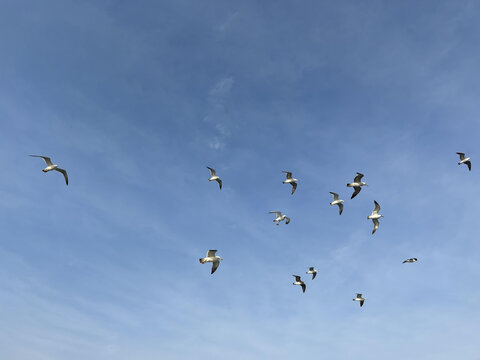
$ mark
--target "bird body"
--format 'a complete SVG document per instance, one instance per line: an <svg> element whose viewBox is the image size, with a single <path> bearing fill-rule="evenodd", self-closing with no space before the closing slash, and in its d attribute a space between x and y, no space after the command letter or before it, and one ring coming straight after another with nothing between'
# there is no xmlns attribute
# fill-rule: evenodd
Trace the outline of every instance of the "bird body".
<svg viewBox="0 0 480 360"><path fill-rule="evenodd" d="M68 175L66 170L61 168L59 168L57 164L53 164L50 157L35 155L28 155L32 157L37 157L42 158L45 162L47 166L46 168L42 169L42 172L46 173L54 170L59 172L63 174L67 187L68 185Z"/></svg>
<svg viewBox="0 0 480 360"><path fill-rule="evenodd" d="M460 152L457 152L457 153L460 157L460 162L458 162L458 165L465 164L466 164L470 172L471 170L471 164L470 157L465 157L465 154Z"/></svg>
<svg viewBox="0 0 480 360"><path fill-rule="evenodd" d="M282 182L283 184L288 183L292 185L292 189L291 194L293 195L297 187L297 185L298 179L293 178L292 176L292 172L284 171L282 172L286 174L286 180L285 180Z"/></svg>
<svg viewBox="0 0 480 360"><path fill-rule="evenodd" d="M218 267L221 260L223 260L221 257L217 256L216 255L217 250L208 250L206 257L198 259L201 264L203 264L207 262L211 262L212 264L211 274L213 274L216 270Z"/></svg>
<svg viewBox="0 0 480 360"><path fill-rule="evenodd" d="M329 193L333 195L333 201L329 204L332 205L338 205L339 209L339 215L341 215L343 211L343 204L344 200L339 199L339 195L337 193L331 192Z"/></svg>
<svg viewBox="0 0 480 360"><path fill-rule="evenodd" d="M362 294L361 293L357 293L356 298L351 300L355 301L359 301L360 303L360 307L362 307L364 303L364 302L366 299L362 297Z"/></svg>
<svg viewBox="0 0 480 360"><path fill-rule="evenodd" d="M380 209L380 205L374 200L375 207L374 208L371 214L372 215L367 216L367 219L371 219L373 221L374 225L374 227L372 233L373 234L375 233L379 226L379 222L378 219L384 216L379 214Z"/></svg>
<svg viewBox="0 0 480 360"><path fill-rule="evenodd" d="M306 274L312 274L312 281L316 276L318 271L313 267L309 267L309 271L306 272Z"/></svg>
<svg viewBox="0 0 480 360"><path fill-rule="evenodd" d="M276 218L272 221L276 223L277 227L278 226L280 222L285 220L285 223L288 224L289 224L290 220L291 219L284 214L282 215L283 214L279 211L271 211L268 213L274 213L276 214Z"/></svg>
<svg viewBox="0 0 480 360"><path fill-rule="evenodd" d="M358 172L352 183L349 183L345 186L349 187L353 187L354 189L354 191L351 197L352 200L361 190L362 185L363 186L367 186L369 185L362 181L361 180L364 175Z"/></svg>
<svg viewBox="0 0 480 360"><path fill-rule="evenodd" d="M210 170L211 176L208 180L209 181L217 181L219 185L220 191L222 188L222 180L216 175L216 171L214 169L207 166L208 169Z"/></svg>
<svg viewBox="0 0 480 360"><path fill-rule="evenodd" d="M296 281L292 284L295 285L300 285L302 288L303 293L304 293L306 289L306 285L302 280L301 282L301 277L297 275L291 275L294 276Z"/></svg>
<svg viewBox="0 0 480 360"><path fill-rule="evenodd" d="M411 259L407 259L402 262L404 263L412 263L418 261L418 259L416 258L409 258Z"/></svg>

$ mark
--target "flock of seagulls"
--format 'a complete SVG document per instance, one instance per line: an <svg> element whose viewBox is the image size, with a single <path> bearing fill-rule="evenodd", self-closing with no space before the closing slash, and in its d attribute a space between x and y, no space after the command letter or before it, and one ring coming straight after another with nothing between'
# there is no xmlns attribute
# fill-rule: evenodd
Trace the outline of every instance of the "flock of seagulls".
<svg viewBox="0 0 480 360"><path fill-rule="evenodd" d="M60 168L57 164L53 164L50 157L38 155L30 155L28 156L42 158L45 162L47 166L41 171L45 173L52 171L56 171L62 173L64 177L67 186L69 185L67 170ZM216 255L217 250L208 250L206 256L199 259L200 264L204 264L208 262L212 263L211 274L215 272L223 259ZM348 187L353 187L354 191L351 196L351 199L355 198L360 192L363 186L369 186L362 180L364 174L357 172L353 182L346 185ZM374 199L374 208L371 214L366 218L373 221L373 226L372 235L379 229L379 219L384 216L379 214L381 208L378 202ZM286 178L282 183L289 183L292 187L291 194L293 195L297 188L298 179L292 177L292 172L286 171L281 171L286 174ZM273 221L278 226L283 221L288 225L291 219L280 211L270 211L269 213L275 214L275 218ZM331 206L336 205L339 207L339 215L342 214L344 207L344 200L339 199L339 194L334 192L330 192L333 196L333 200L330 204ZM220 191L222 188L222 181L213 168L207 166L211 175L208 181L217 181ZM465 164L471 172L471 164L470 157L466 157L464 153L457 152L460 158L458 165ZM296 278L293 285L300 285L304 294L306 290L306 285L299 275L291 275ZM361 293L357 293L353 301L359 301L361 308L366 300ZM314 267L310 267L306 274L312 274L311 280L314 280L318 272ZM417 257L403 260L403 263L413 263L418 261Z"/></svg>

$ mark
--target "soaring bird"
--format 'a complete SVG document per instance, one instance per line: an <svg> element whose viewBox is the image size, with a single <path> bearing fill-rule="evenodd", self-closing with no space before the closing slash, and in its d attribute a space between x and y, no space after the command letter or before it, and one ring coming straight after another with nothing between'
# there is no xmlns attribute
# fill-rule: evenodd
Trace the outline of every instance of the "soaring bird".
<svg viewBox="0 0 480 360"><path fill-rule="evenodd" d="M281 221L285 220L285 223L288 224L289 224L290 220L291 219L284 214L282 215L283 214L279 211L271 211L268 213L274 213L276 214L276 218L272 221L276 222L277 227Z"/></svg>
<svg viewBox="0 0 480 360"><path fill-rule="evenodd" d="M371 214L372 215L367 216L367 219L371 219L373 221L374 225L374 227L372 233L373 234L375 233L379 226L379 222L378 219L384 216L377 213L380 211L380 205L374 200L375 207L374 208Z"/></svg>
<svg viewBox="0 0 480 360"><path fill-rule="evenodd" d="M47 167L41 171L44 171L42 172L46 173L53 170L57 171L63 174L67 187L68 185L68 178L67 171L64 169L59 168L58 165L52 163L50 157L35 155L29 155L33 157L38 157L43 159L46 163Z"/></svg>
<svg viewBox="0 0 480 360"><path fill-rule="evenodd" d="M208 169L210 170L211 176L208 180L208 181L212 181L214 180L218 182L221 191L222 185L222 180L216 175L216 171L214 169L207 166Z"/></svg>
<svg viewBox="0 0 480 360"><path fill-rule="evenodd" d="M360 303L360 307L362 307L364 303L364 302L366 299L362 297L362 294L361 293L357 293L357 295L355 299L352 300L355 301L359 301Z"/></svg>
<svg viewBox="0 0 480 360"><path fill-rule="evenodd" d="M409 258L411 259L407 259L402 262L403 263L411 263L416 262L419 260L416 258Z"/></svg>
<svg viewBox="0 0 480 360"><path fill-rule="evenodd" d="M339 199L339 195L337 193L331 192L329 193L333 195L333 201L329 204L332 205L338 205L339 209L339 215L341 215L343 211L343 204L344 200Z"/></svg>
<svg viewBox="0 0 480 360"><path fill-rule="evenodd" d="M212 262L211 274L213 274L219 266L220 260L224 260L220 257L215 255L217 251L218 250L208 250L206 257L198 259L201 264L203 264L207 262Z"/></svg>
<svg viewBox="0 0 480 360"><path fill-rule="evenodd" d="M469 171L471 171L471 164L470 157L466 158L464 153L458 152L457 153L460 157L460 162L458 162L458 165L465 164L468 166Z"/></svg>
<svg viewBox="0 0 480 360"><path fill-rule="evenodd" d="M317 274L317 270L313 267L309 267L309 271L305 273L308 274L312 274L312 280L315 279L315 278Z"/></svg>
<svg viewBox="0 0 480 360"><path fill-rule="evenodd" d="M293 284L294 285L300 285L302 287L303 293L304 293L306 289L306 285L302 280L301 282L301 277L297 275L291 275L294 276L296 280Z"/></svg>
<svg viewBox="0 0 480 360"><path fill-rule="evenodd" d="M348 187L353 187L354 189L354 191L351 197L352 200L361 190L361 186L369 186L366 183L361 181L361 180L364 175L358 172L357 171L357 175L355 177L353 182L346 185Z"/></svg>
<svg viewBox="0 0 480 360"><path fill-rule="evenodd" d="M286 174L286 180L282 182L283 184L288 183L289 183L292 185L292 189L291 194L293 195L297 187L297 185L298 179L292 178L292 172L285 171L281 171Z"/></svg>

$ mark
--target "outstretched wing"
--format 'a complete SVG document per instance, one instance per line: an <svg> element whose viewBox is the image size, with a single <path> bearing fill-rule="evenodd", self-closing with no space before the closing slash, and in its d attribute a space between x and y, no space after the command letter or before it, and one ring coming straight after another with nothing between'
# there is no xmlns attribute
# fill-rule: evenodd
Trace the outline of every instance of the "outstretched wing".
<svg viewBox="0 0 480 360"><path fill-rule="evenodd" d="M465 154L460 152L458 152L456 153L460 156L460 160L464 160L465 158Z"/></svg>
<svg viewBox="0 0 480 360"><path fill-rule="evenodd" d="M220 190L222 189L222 180L218 178L218 179L215 180L218 182Z"/></svg>
<svg viewBox="0 0 480 360"><path fill-rule="evenodd" d="M210 171L211 172L211 176L215 176L216 174L215 170L212 168L207 166L207 167Z"/></svg>
<svg viewBox="0 0 480 360"><path fill-rule="evenodd" d="M303 293L305 292L306 288L306 284L302 283L304 284L301 284L302 289Z"/></svg>
<svg viewBox="0 0 480 360"><path fill-rule="evenodd" d="M362 294L361 293L357 293L357 298L361 298L362 296Z"/></svg>
<svg viewBox="0 0 480 360"><path fill-rule="evenodd" d="M337 193L331 192L329 193L333 195L333 200L335 201L339 199L339 195Z"/></svg>
<svg viewBox="0 0 480 360"><path fill-rule="evenodd" d="M208 250L206 257L215 257L215 255L217 251L218 250Z"/></svg>
<svg viewBox="0 0 480 360"><path fill-rule="evenodd" d="M312 276L312 280L315 279L315 278L317 274L317 272L314 272Z"/></svg>
<svg viewBox="0 0 480 360"><path fill-rule="evenodd" d="M282 171L282 172L286 174L286 179L292 179L292 172Z"/></svg>
<svg viewBox="0 0 480 360"><path fill-rule="evenodd" d="M217 261L212 262L212 266L211 273L212 274L215 272L219 265L220 261L219 260L215 260Z"/></svg>
<svg viewBox="0 0 480 360"><path fill-rule="evenodd" d="M354 182L359 183L364 175L365 174L362 174L358 172L357 173L357 174L354 179Z"/></svg>
<svg viewBox="0 0 480 360"><path fill-rule="evenodd" d="M292 185L292 189L291 194L293 195L297 187L297 183L293 182L294 183L289 183Z"/></svg>
<svg viewBox="0 0 480 360"><path fill-rule="evenodd" d="M295 277L296 281L301 281L301 276L295 275L291 275Z"/></svg>
<svg viewBox="0 0 480 360"><path fill-rule="evenodd" d="M469 171L471 171L471 162L470 161L466 161L465 163L468 167Z"/></svg>
<svg viewBox="0 0 480 360"><path fill-rule="evenodd" d="M285 217L285 223L288 224L290 223L290 218L289 217Z"/></svg>
<svg viewBox="0 0 480 360"><path fill-rule="evenodd" d="M364 303L364 300L361 300L360 303L360 307L362 307Z"/></svg>
<svg viewBox="0 0 480 360"><path fill-rule="evenodd" d="M352 187L354 188L354 191L351 197L352 200L361 190L361 187L357 186Z"/></svg>
<svg viewBox="0 0 480 360"><path fill-rule="evenodd" d="M281 217L282 215L283 214L279 211L271 211L268 213L275 213L277 217Z"/></svg>
<svg viewBox="0 0 480 360"><path fill-rule="evenodd" d="M379 226L379 222L378 219L372 219L373 223L374 223L374 227L372 231L372 236L375 233Z"/></svg>
<svg viewBox="0 0 480 360"><path fill-rule="evenodd" d="M339 207L339 215L341 215L343 211L343 207L344 207L343 203L340 203L336 205L340 206Z"/></svg>
<svg viewBox="0 0 480 360"><path fill-rule="evenodd" d="M64 176L67 187L68 185L68 175L66 170L64 169L58 168L58 167L53 170L55 170L62 173Z"/></svg>
<svg viewBox="0 0 480 360"><path fill-rule="evenodd" d="M380 210L380 206L374 199L374 204L375 206L373 212L374 214L378 214L378 213Z"/></svg>
<svg viewBox="0 0 480 360"><path fill-rule="evenodd" d="M28 156L34 157L38 157L44 159L45 163L46 161L47 166L49 166L53 165L51 161L50 157L42 156L34 155L30 155Z"/></svg>

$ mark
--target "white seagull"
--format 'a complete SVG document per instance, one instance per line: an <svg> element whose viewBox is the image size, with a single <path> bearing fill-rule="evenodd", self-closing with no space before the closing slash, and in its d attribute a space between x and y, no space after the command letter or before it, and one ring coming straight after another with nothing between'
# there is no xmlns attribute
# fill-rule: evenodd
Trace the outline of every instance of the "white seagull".
<svg viewBox="0 0 480 360"><path fill-rule="evenodd" d="M314 267L309 267L309 271L305 273L308 274L312 274L312 280L316 277L317 271Z"/></svg>
<svg viewBox="0 0 480 360"><path fill-rule="evenodd" d="M282 182L283 184L288 183L289 183L292 185L292 189L291 194L293 195L297 187L297 183L298 179L292 178L292 172L285 171L281 171L286 174L286 180Z"/></svg>
<svg viewBox="0 0 480 360"><path fill-rule="evenodd" d="M471 171L471 164L470 157L466 158L464 153L458 152L457 153L460 157L460 163L459 161L458 165L465 164L468 166L469 171Z"/></svg>
<svg viewBox="0 0 480 360"><path fill-rule="evenodd" d="M289 224L290 220L291 219L284 214L282 215L283 214L279 211L271 211L268 213L274 213L276 214L276 218L272 221L276 222L277 227L281 221L285 220L285 223L288 224Z"/></svg>
<svg viewBox="0 0 480 360"><path fill-rule="evenodd" d="M218 250L208 250L206 257L198 259L201 264L203 264L207 262L212 262L212 265L211 274L213 274L219 266L220 260L224 260L220 257L215 255L217 251Z"/></svg>
<svg viewBox="0 0 480 360"><path fill-rule="evenodd" d="M359 301L360 303L360 307L362 307L364 303L364 302L366 299L362 297L362 294L361 293L357 293L357 295L355 299L351 299L354 301Z"/></svg>
<svg viewBox="0 0 480 360"><path fill-rule="evenodd" d="M339 215L341 215L343 211L343 204L344 200L339 199L339 195L337 193L331 192L329 193L333 195L333 202L330 203L330 205L338 205L339 209Z"/></svg>
<svg viewBox="0 0 480 360"><path fill-rule="evenodd" d="M47 167L41 171L45 172L43 173L46 173L53 170L57 171L63 174L67 187L68 185L68 178L67 171L64 169L59 168L58 165L52 163L50 157L35 155L30 155L28 156L34 157L38 157L44 159L44 162L45 160Z"/></svg>
<svg viewBox="0 0 480 360"><path fill-rule="evenodd" d="M404 260L403 263L411 263L416 262L419 260L416 258L409 258L411 259Z"/></svg>
<svg viewBox="0 0 480 360"><path fill-rule="evenodd" d="M216 175L216 171L214 169L207 166L208 169L210 170L211 176L208 180L208 181L212 181L214 180L218 182L221 191L222 185L222 180Z"/></svg>
<svg viewBox="0 0 480 360"><path fill-rule="evenodd" d="M378 219L384 216L377 213L380 211L380 207L378 203L374 200L375 207L374 208L371 214L372 215L367 216L367 219L371 219L373 221L374 225L374 227L372 233L373 234L375 233L379 226L379 222Z"/></svg>
<svg viewBox="0 0 480 360"><path fill-rule="evenodd" d="M346 185L348 187L353 187L354 189L354 191L351 197L352 200L361 190L361 186L368 186L366 183L361 181L361 180L364 175L358 172L353 182Z"/></svg>
<svg viewBox="0 0 480 360"><path fill-rule="evenodd" d="M302 280L301 282L301 277L297 275L291 275L294 276L296 280L293 284L294 285L300 285L302 287L303 293L304 293L306 289L306 285Z"/></svg>

